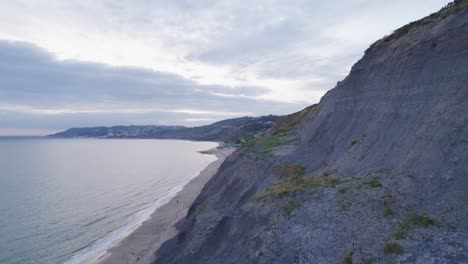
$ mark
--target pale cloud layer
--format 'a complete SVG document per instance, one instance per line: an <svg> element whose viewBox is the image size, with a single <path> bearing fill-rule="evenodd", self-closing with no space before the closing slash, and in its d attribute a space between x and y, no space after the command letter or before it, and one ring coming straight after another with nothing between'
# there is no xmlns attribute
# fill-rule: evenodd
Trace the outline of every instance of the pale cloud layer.
<svg viewBox="0 0 468 264"><path fill-rule="evenodd" d="M0 128L60 129L75 125L150 124L201 124L238 115L284 114L314 103L348 73L351 66L371 43L400 26L436 11L446 4L448 0L382 0L326 1L304 0L213 1L209 0L185 1L112 0L93 1L73 0L65 1L13 0L0 2L0 84Z"/></svg>

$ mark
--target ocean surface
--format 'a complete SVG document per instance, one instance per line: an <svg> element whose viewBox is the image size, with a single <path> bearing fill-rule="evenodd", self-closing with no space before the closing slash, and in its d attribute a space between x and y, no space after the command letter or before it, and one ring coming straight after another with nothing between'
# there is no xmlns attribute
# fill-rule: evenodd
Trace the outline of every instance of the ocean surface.
<svg viewBox="0 0 468 264"><path fill-rule="evenodd" d="M215 156L197 153L215 147L217 143L167 140L125 139L112 140L100 139L34 139L0 138L0 264L23 263L80 263L93 257L123 238L136 228L153 213L155 209L169 200L187 183L210 163L216 160Z"/></svg>

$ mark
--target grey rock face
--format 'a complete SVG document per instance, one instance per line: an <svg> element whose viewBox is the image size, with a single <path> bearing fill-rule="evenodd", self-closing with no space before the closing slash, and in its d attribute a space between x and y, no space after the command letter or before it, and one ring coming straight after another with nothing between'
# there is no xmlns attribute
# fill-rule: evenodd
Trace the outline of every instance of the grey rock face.
<svg viewBox="0 0 468 264"><path fill-rule="evenodd" d="M227 159L215 176L210 180L192 206L185 220L179 223L180 234L165 243L156 253L158 263L430 263L468 263L468 96L468 7L458 12L445 16L435 23L426 23L413 28L407 34L384 41L368 50L363 58L354 65L349 76L323 97L321 101L298 125L258 139L237 151Z"/></svg>

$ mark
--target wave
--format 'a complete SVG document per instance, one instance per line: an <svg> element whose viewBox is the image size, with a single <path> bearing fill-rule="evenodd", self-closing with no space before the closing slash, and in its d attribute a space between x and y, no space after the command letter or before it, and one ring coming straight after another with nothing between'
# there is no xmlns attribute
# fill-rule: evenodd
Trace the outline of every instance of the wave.
<svg viewBox="0 0 468 264"><path fill-rule="evenodd" d="M160 207L166 204L180 192L191 180L199 175L207 166L214 161L208 161L197 170L184 182L170 189L166 195L158 199L148 207L142 209L131 215L128 224L123 225L112 231L103 237L93 242L88 246L78 250L64 263L66 264L72 264L93 263L97 262L100 258L106 254L109 249L113 247L138 228L144 222L151 217L152 214Z"/></svg>

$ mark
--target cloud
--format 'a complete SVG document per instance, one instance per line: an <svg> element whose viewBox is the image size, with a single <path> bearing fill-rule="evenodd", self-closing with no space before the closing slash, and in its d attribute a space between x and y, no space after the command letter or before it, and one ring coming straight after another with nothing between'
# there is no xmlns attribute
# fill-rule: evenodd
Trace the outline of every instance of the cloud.
<svg viewBox="0 0 468 264"><path fill-rule="evenodd" d="M0 127L8 128L15 127L26 128L55 129L73 126L131 124L181 124L176 122L205 124L210 121L248 115L257 115L297 110L301 105L276 103L277 109L271 109L271 104L254 98L268 90L258 87L232 87L217 85L201 85L177 75L158 72L148 69L129 67L113 67L101 64L69 60L59 61L51 54L31 44L20 42L0 41Z"/></svg>
<svg viewBox="0 0 468 264"><path fill-rule="evenodd" d="M408 1L334 0L327 1L311 0L289 0L225 1L203 0L192 1L140 0L65 1L57 0L44 1L13 0L0 2L0 39L9 41L0 41L0 109L0 126L9 127L28 125L43 128L61 128L72 125L188 122L192 125L203 124L202 120L223 118L229 115L213 117L207 113L217 112L237 114L241 113L264 114L270 113L285 114L319 101L322 95L347 75L352 64L362 56L364 51L371 43L401 26L436 11L446 4L447 0ZM163 111L157 109L185 109L198 111L198 115ZM19 109L5 109L13 106Z"/></svg>

